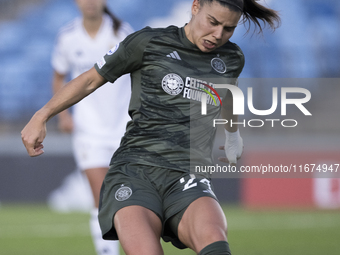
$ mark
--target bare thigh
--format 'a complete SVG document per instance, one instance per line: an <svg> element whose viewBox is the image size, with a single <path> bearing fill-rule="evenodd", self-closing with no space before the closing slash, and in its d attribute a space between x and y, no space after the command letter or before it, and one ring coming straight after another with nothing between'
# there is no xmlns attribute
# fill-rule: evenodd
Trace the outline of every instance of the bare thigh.
<svg viewBox="0 0 340 255"><path fill-rule="evenodd" d="M219 241L227 241L227 224L225 216L222 209L219 204L215 199L208 197L202 197L193 202L189 206L183 215L178 227L178 236L182 243L186 245L197 253L199 253L203 248L212 243Z"/></svg>
<svg viewBox="0 0 340 255"><path fill-rule="evenodd" d="M141 206L136 206L132 206L124 207L117 212L114 218L114 222L115 228L117 232L119 240L124 250L127 255L162 255L163 251L161 246L160 239L162 229L162 225L161 221L157 215L152 211Z"/></svg>
<svg viewBox="0 0 340 255"><path fill-rule="evenodd" d="M98 208L99 203L100 191L103 181L108 170L108 168L90 168L92 169L87 169L84 171L86 175L90 185L94 199L95 207Z"/></svg>

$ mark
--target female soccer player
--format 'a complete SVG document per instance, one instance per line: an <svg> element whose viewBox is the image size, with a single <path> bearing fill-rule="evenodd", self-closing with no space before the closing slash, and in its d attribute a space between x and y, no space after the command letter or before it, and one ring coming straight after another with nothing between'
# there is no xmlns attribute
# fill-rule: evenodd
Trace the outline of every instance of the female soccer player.
<svg viewBox="0 0 340 255"><path fill-rule="evenodd" d="M170 241L178 248L190 248L200 255L215 254L231 254L226 234L227 226L224 214L211 188L209 176L192 170L195 165L212 165L211 153L214 133L212 122L221 114L224 119L236 121L237 117L232 112L232 95L226 90L215 88L217 83L235 83L244 65L244 55L237 45L229 41L242 15L245 21L252 21L262 31L260 20L268 23L273 29L280 20L276 12L259 4L254 0L194 0L192 6L192 17L189 23L180 28L172 26L162 29L145 28L129 36L121 43L111 50L90 70L67 84L41 109L32 118L22 132L22 139L30 156L37 156L43 153L43 143L46 133L46 122L53 116L79 101L108 81L113 81L125 73L130 73L132 80L132 93L129 107L130 121L119 148L112 157L111 166L102 186L99 210L99 219L104 239L119 239L126 254L163 254L160 237L166 241ZM230 162L241 155L242 149L242 141L236 126L226 125L226 155ZM206 114L201 113L201 98L208 93ZM216 100L218 94L224 101Z"/></svg>
<svg viewBox="0 0 340 255"><path fill-rule="evenodd" d="M109 165L109 159L118 147L125 130L126 122L130 119L127 113L129 97L131 93L129 77L126 75L115 81L115 86L105 86L74 106L72 117L67 109L58 115L60 129L64 132L73 132L73 147L75 159L79 169L86 173L93 195L95 207L91 213L90 228L97 254L119 255L119 247L118 242L110 242L102 239L98 218L99 195L101 186ZM60 30L52 57L52 65L54 69L53 84L53 89L55 93L63 87L68 74L75 78L92 67L94 62L133 31L130 25L117 19L107 8L105 0L75 0L83 16L73 20Z"/></svg>

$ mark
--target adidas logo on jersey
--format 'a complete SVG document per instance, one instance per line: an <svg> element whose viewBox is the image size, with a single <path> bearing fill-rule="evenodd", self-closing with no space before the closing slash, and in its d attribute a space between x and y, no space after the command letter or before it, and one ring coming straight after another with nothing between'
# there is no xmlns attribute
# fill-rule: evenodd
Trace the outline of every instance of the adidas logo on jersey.
<svg viewBox="0 0 340 255"><path fill-rule="evenodd" d="M178 53L176 52L178 51L175 51L167 55L167 57L179 60L181 60L181 59Z"/></svg>

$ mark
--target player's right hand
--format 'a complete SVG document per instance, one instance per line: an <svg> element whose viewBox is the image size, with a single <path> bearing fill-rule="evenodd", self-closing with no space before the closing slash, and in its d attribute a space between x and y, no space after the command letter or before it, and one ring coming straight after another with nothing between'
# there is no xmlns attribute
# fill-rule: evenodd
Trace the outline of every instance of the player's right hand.
<svg viewBox="0 0 340 255"><path fill-rule="evenodd" d="M29 155L29 156L34 157L38 156L44 153L43 147L44 149L44 147L42 143L46 135L46 123L41 121L39 121L37 117L33 116L31 120L29 122L24 128L21 132L21 135L23 143Z"/></svg>

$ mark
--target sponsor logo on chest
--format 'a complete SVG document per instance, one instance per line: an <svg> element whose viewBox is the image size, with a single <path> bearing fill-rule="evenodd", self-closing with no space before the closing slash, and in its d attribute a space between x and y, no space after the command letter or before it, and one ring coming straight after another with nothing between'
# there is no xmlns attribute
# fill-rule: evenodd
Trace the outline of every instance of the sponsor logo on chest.
<svg viewBox="0 0 340 255"><path fill-rule="evenodd" d="M201 101L202 94L208 94L207 103L211 105L219 106L220 99L215 90L215 85L199 79L191 77L185 77L185 83L179 74L173 73L168 73L162 80L162 87L165 92L170 95L176 96L183 93L183 98L185 98L196 101ZM227 71L227 67L224 61L218 55L211 60L211 67L217 72L221 74L225 73ZM178 53L175 50L172 54L167 55L167 57L179 60L181 60Z"/></svg>
<svg viewBox="0 0 340 255"><path fill-rule="evenodd" d="M202 94L208 94L207 103L211 105L219 106L219 97L214 89L215 85L202 80L190 77L186 77L185 82L183 80L178 74L171 73L167 75L162 79L162 87L165 92L170 95L175 96L183 93L183 98L196 101L201 101Z"/></svg>

